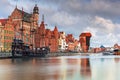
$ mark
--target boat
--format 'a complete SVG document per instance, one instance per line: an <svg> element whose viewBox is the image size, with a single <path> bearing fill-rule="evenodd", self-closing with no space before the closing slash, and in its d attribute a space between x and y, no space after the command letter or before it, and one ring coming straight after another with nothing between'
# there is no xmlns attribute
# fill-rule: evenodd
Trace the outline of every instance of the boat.
<svg viewBox="0 0 120 80"><path fill-rule="evenodd" d="M25 44L21 39L13 39L12 46L11 45L12 52L12 56L13 58L22 57L45 57L50 51L49 47L42 47L34 51L30 49L30 45Z"/></svg>
<svg viewBox="0 0 120 80"><path fill-rule="evenodd" d="M111 51L106 51L101 54L105 55L113 55L115 54Z"/></svg>

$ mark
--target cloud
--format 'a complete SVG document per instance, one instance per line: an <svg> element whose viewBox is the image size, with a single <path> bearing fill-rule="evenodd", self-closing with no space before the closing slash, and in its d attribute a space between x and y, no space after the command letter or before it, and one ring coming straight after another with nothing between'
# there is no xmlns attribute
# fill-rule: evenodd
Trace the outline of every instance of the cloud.
<svg viewBox="0 0 120 80"><path fill-rule="evenodd" d="M116 27L116 23L115 25L111 20L102 18L102 17L95 16L95 27L102 31L103 32L108 33L112 33Z"/></svg>
<svg viewBox="0 0 120 80"><path fill-rule="evenodd" d="M120 42L119 37L120 39L120 32L116 32L116 30L120 29L120 24L114 23L110 20L108 19L103 18L103 17L96 16L92 19L94 20L91 20L91 25L89 25L86 29L85 27L84 32L88 31L92 33L91 44L92 47L99 47L101 45L109 46L113 46L115 43L119 43Z"/></svg>
<svg viewBox="0 0 120 80"><path fill-rule="evenodd" d="M0 8L1 12L0 13L0 17L5 18L7 18L9 16L13 9L13 5L7 0L1 0L0 3Z"/></svg>
<svg viewBox="0 0 120 80"><path fill-rule="evenodd" d="M113 0L88 0L90 1L86 0L74 0L70 1L69 0L59 3L59 5L62 5L57 8L62 11L63 11L63 10L67 12L72 14L73 15L87 14L92 15L104 16L109 17L114 17L112 16L116 17L120 16L120 11L118 10L120 7L120 1L116 0L112 1Z"/></svg>
<svg viewBox="0 0 120 80"><path fill-rule="evenodd" d="M63 12L56 12L51 18L52 22L56 23L57 24L61 24L59 25L69 27L74 25L77 24L79 19L78 18L78 17L71 16L70 14Z"/></svg>

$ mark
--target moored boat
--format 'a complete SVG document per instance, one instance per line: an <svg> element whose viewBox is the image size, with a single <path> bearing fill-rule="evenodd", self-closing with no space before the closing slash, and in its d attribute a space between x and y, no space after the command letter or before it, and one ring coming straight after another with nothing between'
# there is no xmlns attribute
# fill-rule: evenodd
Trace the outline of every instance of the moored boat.
<svg viewBox="0 0 120 80"><path fill-rule="evenodd" d="M18 39L13 39L12 45L11 49L12 47L12 56L13 58L20 57L45 57L50 51L49 47L42 47L34 51L30 49L30 46L25 44L24 43L22 40Z"/></svg>

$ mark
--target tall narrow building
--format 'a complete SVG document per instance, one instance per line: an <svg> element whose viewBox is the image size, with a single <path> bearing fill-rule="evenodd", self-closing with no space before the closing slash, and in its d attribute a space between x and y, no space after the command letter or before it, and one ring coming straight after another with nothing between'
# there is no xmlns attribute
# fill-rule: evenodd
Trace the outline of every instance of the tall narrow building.
<svg viewBox="0 0 120 80"><path fill-rule="evenodd" d="M90 34L92 33L81 33L79 37L80 45L81 43L82 52L88 52L90 44L90 39L92 35Z"/></svg>

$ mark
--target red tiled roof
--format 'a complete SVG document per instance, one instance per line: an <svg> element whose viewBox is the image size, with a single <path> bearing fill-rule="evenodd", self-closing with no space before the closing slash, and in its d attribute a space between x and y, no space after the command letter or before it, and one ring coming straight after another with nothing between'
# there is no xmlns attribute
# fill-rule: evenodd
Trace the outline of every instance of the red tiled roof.
<svg viewBox="0 0 120 80"><path fill-rule="evenodd" d="M8 19L0 19L0 21L3 27L5 25Z"/></svg>
<svg viewBox="0 0 120 80"><path fill-rule="evenodd" d="M87 32L89 33L81 33L80 36L90 36L91 37L92 36L91 33Z"/></svg>

